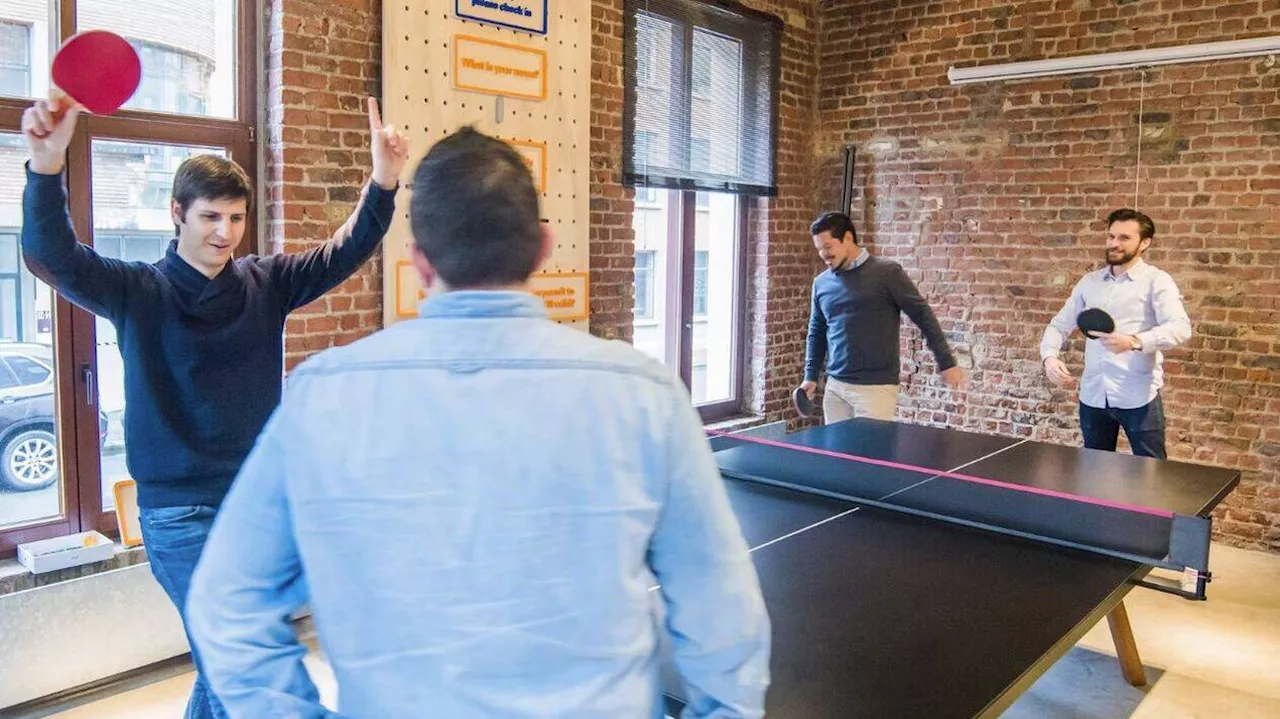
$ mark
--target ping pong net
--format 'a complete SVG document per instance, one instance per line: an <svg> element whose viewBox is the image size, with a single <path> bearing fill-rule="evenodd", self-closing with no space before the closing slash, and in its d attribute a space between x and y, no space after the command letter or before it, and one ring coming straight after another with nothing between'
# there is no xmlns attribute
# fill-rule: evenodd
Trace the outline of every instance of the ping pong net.
<svg viewBox="0 0 1280 719"><path fill-rule="evenodd" d="M786 435L777 424L733 434L709 432L722 476L780 487L1114 557L1180 573L1176 579L1148 576L1137 583L1193 599L1205 599L1211 526L1210 511L1234 487L1239 475L1225 470L920 426L857 420Z"/></svg>

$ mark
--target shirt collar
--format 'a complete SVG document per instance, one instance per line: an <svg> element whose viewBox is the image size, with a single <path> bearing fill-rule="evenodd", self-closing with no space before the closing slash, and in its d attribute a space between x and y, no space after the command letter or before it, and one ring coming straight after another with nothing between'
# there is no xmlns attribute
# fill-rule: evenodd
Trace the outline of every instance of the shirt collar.
<svg viewBox="0 0 1280 719"><path fill-rule="evenodd" d="M507 317L548 318L545 302L529 292L516 291L460 290L430 296L419 305L419 315L424 318L464 318Z"/></svg>
<svg viewBox="0 0 1280 719"><path fill-rule="evenodd" d="M1123 281L1127 280L1130 281L1138 279L1146 272L1149 267L1140 257L1126 272L1118 276L1113 273L1110 266L1103 269L1103 280Z"/></svg>
<svg viewBox="0 0 1280 719"><path fill-rule="evenodd" d="M832 268L838 272L849 271L858 268L868 260L870 256L868 251L864 246L860 251L859 255L853 259L853 261L846 266L839 268Z"/></svg>

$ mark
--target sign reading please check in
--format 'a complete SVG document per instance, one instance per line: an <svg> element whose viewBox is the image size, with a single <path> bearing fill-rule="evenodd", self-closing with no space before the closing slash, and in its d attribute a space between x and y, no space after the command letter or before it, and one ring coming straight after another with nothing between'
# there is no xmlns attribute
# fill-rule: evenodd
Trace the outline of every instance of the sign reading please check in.
<svg viewBox="0 0 1280 719"><path fill-rule="evenodd" d="M542 35L547 34L547 0L455 0L455 12L459 17L499 25Z"/></svg>

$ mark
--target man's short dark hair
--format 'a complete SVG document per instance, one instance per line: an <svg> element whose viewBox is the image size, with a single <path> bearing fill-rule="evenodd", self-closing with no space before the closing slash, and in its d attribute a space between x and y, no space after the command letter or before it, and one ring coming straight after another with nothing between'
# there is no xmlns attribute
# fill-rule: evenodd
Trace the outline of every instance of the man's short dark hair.
<svg viewBox="0 0 1280 719"><path fill-rule="evenodd" d="M242 168L232 160L214 154L200 154L191 156L182 162L175 173L172 188L172 197L178 204L184 217L191 204L198 199L211 200L228 200L245 199L247 208L252 206L253 190L251 180Z"/></svg>
<svg viewBox="0 0 1280 719"><path fill-rule="evenodd" d="M1153 239L1156 231L1154 223L1149 216L1135 210L1127 208L1122 208L1111 212L1107 219L1107 228L1116 222L1135 221L1138 223L1140 231L1140 239Z"/></svg>
<svg viewBox="0 0 1280 719"><path fill-rule="evenodd" d="M837 212L825 212L813 221L810 227L810 234L815 236L825 232L830 232L833 238L842 242L846 233L851 233L855 244L857 243L856 231L851 220L846 214Z"/></svg>
<svg viewBox="0 0 1280 719"><path fill-rule="evenodd" d="M521 155L509 145L466 126L435 144L419 164L414 175L411 208L411 226L416 245L444 282L453 288L472 288L522 283L536 270L542 243L538 193L531 173Z"/></svg>

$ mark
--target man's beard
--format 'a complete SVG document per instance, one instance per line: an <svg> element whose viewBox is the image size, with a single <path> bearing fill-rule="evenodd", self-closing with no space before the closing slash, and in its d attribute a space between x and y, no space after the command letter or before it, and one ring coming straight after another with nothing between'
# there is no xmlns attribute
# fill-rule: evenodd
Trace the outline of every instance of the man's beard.
<svg viewBox="0 0 1280 719"><path fill-rule="evenodd" d="M1138 256L1138 252L1127 253L1123 251L1119 251L1114 254L1108 249L1105 253L1105 258L1108 265L1113 266L1120 266L1128 263Z"/></svg>

